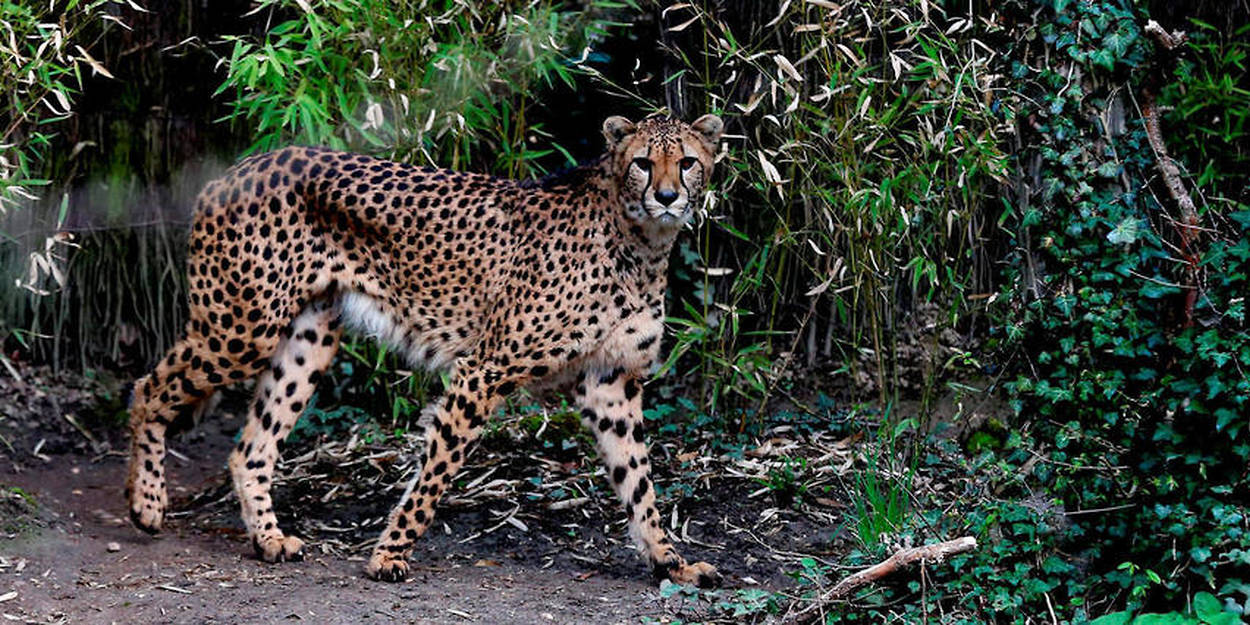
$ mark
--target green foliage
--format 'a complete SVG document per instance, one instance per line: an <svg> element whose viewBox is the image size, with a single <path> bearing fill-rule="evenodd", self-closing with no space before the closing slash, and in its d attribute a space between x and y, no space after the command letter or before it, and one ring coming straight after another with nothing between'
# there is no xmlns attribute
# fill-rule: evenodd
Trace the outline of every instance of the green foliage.
<svg viewBox="0 0 1250 625"><path fill-rule="evenodd" d="M1022 360L1009 387L1022 414L1029 416L1021 449L1037 449L1044 461L1031 464L1030 481L1057 499L1074 523L1068 532L1082 537L1082 545L1063 565L1088 562L1088 581L1052 595L1076 601L1082 594L1131 606L1172 606L1194 586L1226 593L1228 583L1243 577L1250 544L1245 498L1250 482L1244 470L1250 454L1244 415L1250 413L1250 338L1244 314L1244 295L1250 291L1250 231L1229 179L1244 180L1245 137L1241 123L1250 107L1237 93L1247 84L1243 42L1217 45L1200 36L1159 104L1178 104L1197 116L1172 116L1162 131L1171 144L1205 164L1196 184L1213 183L1198 211L1203 230L1200 250L1187 251L1176 210L1163 190L1148 192L1158 170L1141 121L1124 119L1125 95L1159 55L1138 28L1145 20L1139 9L1120 1L1055 4L1025 28L1037 36L1020 38L1013 74L1021 79L1022 111L1032 122L1031 146L1014 156L1020 176L1033 175L1041 184L1016 194L1001 220L1018 244L1004 289L1003 344ZM1020 60L1024 51L1071 59L1071 65L1054 64L1034 73ZM1040 592L1025 592L1022 599L1037 606ZM1210 158L1214 153L1233 155L1228 162ZM1195 294L1192 310L1186 302L1190 290Z"/></svg>
<svg viewBox="0 0 1250 625"><path fill-rule="evenodd" d="M84 3L79 0L72 0L55 9L48 3L0 2L0 93L5 93L0 112L0 144L5 148L5 157L0 164L0 215L18 206L24 201L37 199L34 188L47 185L49 181L37 175L53 136L52 126L73 114L73 102L82 85L83 64L107 75L107 71L89 55L88 29L101 16L110 0L98 0Z"/></svg>
<svg viewBox="0 0 1250 625"><path fill-rule="evenodd" d="M318 406L315 397L287 437L291 444L298 444L305 440L316 440L317 438L341 435L348 431L353 425L372 422L372 417L366 412L354 406L346 405Z"/></svg>
<svg viewBox="0 0 1250 625"><path fill-rule="evenodd" d="M1172 612L1168 613L1138 614L1135 618L1130 610L1109 614L1091 621L1091 625L1237 625L1243 622L1235 613L1225 611L1218 600L1211 593L1201 592L1193 597L1193 613Z"/></svg>
<svg viewBox="0 0 1250 625"><path fill-rule="evenodd" d="M50 183L42 174L55 134L56 125L73 115L74 101L82 87L84 70L109 76L108 71L88 53L100 36L102 16L121 23L105 11L112 0L69 1L62 4L0 2L0 93L4 93L0 113L0 221L0 278L20 288L0 290L0 309L6 313L0 320L0 346L12 335L25 344L24 328L12 326L10 313L28 294L43 295L65 283L63 268L68 238L59 234L50 235L40 246L24 246L9 233L15 225L30 223L31 215L14 215L39 198L37 192ZM63 201L57 214L57 227L64 223L67 206ZM0 362L13 371L6 355L0 352Z"/></svg>
<svg viewBox="0 0 1250 625"><path fill-rule="evenodd" d="M7 495L22 502L26 506L33 509L38 505L37 501L34 496L21 487L12 486L7 489Z"/></svg>
<svg viewBox="0 0 1250 625"><path fill-rule="evenodd" d="M1245 147L1250 141L1250 88L1246 78L1250 54L1250 23L1231 33L1224 33L1207 24L1195 20L1196 31L1190 34L1185 52L1178 60L1171 79L1162 90L1161 99L1171 107L1164 118L1171 140L1169 147L1180 161L1190 168L1195 186L1206 190L1209 197L1225 196L1244 204L1250 201L1244 173L1250 169L1250 151Z"/></svg>
<svg viewBox="0 0 1250 625"><path fill-rule="evenodd" d="M772 491L779 505L788 506L801 503L808 493L804 478L808 470L807 458L802 457L783 457L783 466L770 468L767 477L758 481Z"/></svg>
<svg viewBox="0 0 1250 625"><path fill-rule="evenodd" d="M660 597L673 603L678 599L682 600L677 607L690 609L694 620L672 619L657 621L649 617L643 617L643 623L656 623L660 622L672 624L711 622L756 622L762 617L779 614L785 602L785 595L760 588L749 588L714 590L700 589L694 586L675 584L667 579L660 582Z"/></svg>
<svg viewBox="0 0 1250 625"><path fill-rule="evenodd" d="M217 92L234 94L229 119L244 120L254 131L253 152L297 142L368 151L395 159L460 168L485 169L513 175L531 175L538 170L534 160L550 152L532 147L530 141L542 128L527 121L526 111L538 92L556 82L573 85L572 57L606 26L589 11L566 11L559 2L466 3L365 0L323 0L314 7L303 0L261 0L255 10L271 14L277 24L259 37L233 37L227 77Z"/></svg>
<svg viewBox="0 0 1250 625"><path fill-rule="evenodd" d="M852 498L852 509L848 520L864 548L870 552L879 552L890 543L888 539L910 525L911 510L909 498L912 492L918 456L900 448L901 435L916 424L909 418L895 424L888 419L879 428L876 442L865 447L865 468L856 473L854 487L849 491ZM911 463L899 462L903 458L911 458Z"/></svg>
<svg viewBox="0 0 1250 625"><path fill-rule="evenodd" d="M701 382L705 406L716 407L733 400L754 400L767 396L773 381L773 359L764 338L743 345L742 341L779 333L742 331L740 318L750 315L749 311L734 308L712 311L683 301L684 316L670 316L665 319L672 331L673 345L656 375L662 377L669 375L686 359L694 357L696 365L684 371L685 375Z"/></svg>
<svg viewBox="0 0 1250 625"><path fill-rule="evenodd" d="M422 411L434 398L444 379L426 372L410 370L400 356L392 353L384 346L362 340L344 340L340 345L339 355L320 385L319 396L325 409L332 411L338 406L350 406L392 430L403 431L413 429ZM349 412L333 412L337 415L348 417L348 425L361 419Z"/></svg>
<svg viewBox="0 0 1250 625"><path fill-rule="evenodd" d="M682 103L671 112L688 118L707 110L720 114L729 124L728 151L719 163L717 188L705 207L710 221L695 243L680 249L675 291L687 301L672 307L675 346L664 371L680 371L703 387L702 407L713 412L725 411L735 397L759 402L784 381L789 358L801 349L811 359L828 356L843 364L851 377L862 376L886 399L895 395L901 370L895 358L902 323L917 304L933 299L952 313L963 308L965 291L980 287L978 275L987 266L977 253L991 191L1004 172L1005 158L997 139L1004 126L986 92L998 87L987 48L966 28L953 28L941 9L921 4L863 1L831 8L813 3L693 3L667 8L666 61L673 63L667 100ZM675 368L676 360L686 356L694 363Z"/></svg>

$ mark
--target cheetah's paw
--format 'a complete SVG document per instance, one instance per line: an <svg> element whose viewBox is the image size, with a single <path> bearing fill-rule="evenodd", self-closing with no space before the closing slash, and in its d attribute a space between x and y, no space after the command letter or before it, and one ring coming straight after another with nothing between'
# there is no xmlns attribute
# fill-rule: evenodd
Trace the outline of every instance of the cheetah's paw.
<svg viewBox="0 0 1250 625"><path fill-rule="evenodd" d="M276 536L253 538L253 546L258 558L266 562L302 561L304 557L303 550L304 542L298 537L277 535Z"/></svg>
<svg viewBox="0 0 1250 625"><path fill-rule="evenodd" d="M129 516L135 527L149 534L157 534L161 529L163 524L164 506L158 497L151 495L145 496L128 490L129 510Z"/></svg>
<svg viewBox="0 0 1250 625"><path fill-rule="evenodd" d="M392 582L400 582L405 580L408 574L409 566L405 558L392 553L375 553L370 559L366 568L366 574L374 580Z"/></svg>
<svg viewBox="0 0 1250 625"><path fill-rule="evenodd" d="M705 562L697 562L669 569L668 574L669 579L675 583L696 585L701 588L715 588L720 586L723 581L722 575L718 573L715 567Z"/></svg>

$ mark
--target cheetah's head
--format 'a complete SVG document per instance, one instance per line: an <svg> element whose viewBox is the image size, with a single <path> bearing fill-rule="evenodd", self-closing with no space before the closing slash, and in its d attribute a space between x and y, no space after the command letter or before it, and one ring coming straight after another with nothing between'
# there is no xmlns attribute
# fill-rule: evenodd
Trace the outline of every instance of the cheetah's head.
<svg viewBox="0 0 1250 625"><path fill-rule="evenodd" d="M687 222L711 178L714 156L723 128L721 118L708 114L689 124L671 118L652 117L636 123L619 116L610 117L603 123L603 132L607 142L609 164L617 182L627 218L649 229L675 230Z"/></svg>

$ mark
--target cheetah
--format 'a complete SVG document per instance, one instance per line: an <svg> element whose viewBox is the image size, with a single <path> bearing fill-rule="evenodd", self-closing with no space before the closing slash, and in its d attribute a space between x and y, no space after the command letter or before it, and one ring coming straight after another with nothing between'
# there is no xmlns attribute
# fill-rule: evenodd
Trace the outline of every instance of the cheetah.
<svg viewBox="0 0 1250 625"><path fill-rule="evenodd" d="M708 562L687 563L668 539L656 507L642 416L642 382L659 357L668 259L672 245L706 190L724 123L713 114L689 123L657 115L635 123L617 115L604 120L605 153L566 174L537 181L520 181L405 164L320 148L294 147L246 158L199 194L188 251L189 316L184 335L150 373L135 382L130 408L131 446L126 491L132 523L151 534L161 529L168 502L164 473L165 435L192 417L222 386L256 377L255 395L228 463L246 529L258 558L270 562L302 559L304 542L281 531L269 492L281 442L289 434L331 362L345 328L376 339L402 353L416 366L449 373L447 389L432 405L421 468L390 515L367 564L366 575L378 580L403 581L413 545L433 521L434 507L465 460L466 452L501 401L520 387L570 392L585 426L593 432L612 487L625 507L630 535L658 578L707 587L719 584L722 576Z"/></svg>

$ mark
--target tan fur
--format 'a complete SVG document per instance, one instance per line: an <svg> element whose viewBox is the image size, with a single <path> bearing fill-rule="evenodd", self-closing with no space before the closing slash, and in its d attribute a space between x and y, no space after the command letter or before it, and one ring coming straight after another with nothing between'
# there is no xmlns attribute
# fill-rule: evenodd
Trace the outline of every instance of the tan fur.
<svg viewBox="0 0 1250 625"><path fill-rule="evenodd" d="M555 387L571 391L597 440L608 474L629 515L631 534L658 574L679 582L714 584L720 579L710 564L685 562L667 539L655 507L641 413L641 380L659 356L668 252L706 187L722 127L720 120L708 115L691 124L654 117L635 124L617 116L605 121L606 155L560 178L528 183L407 165L321 149L291 148L246 159L201 193L192 231L188 269L191 314L185 336L135 389L130 413L133 439L127 486L131 517L140 529L159 531L168 505L163 470L166 431L223 385L259 375L247 423L229 462L247 531L259 556L268 562L301 558L303 542L280 531L269 494L280 441L291 431L338 347L341 325L396 347L418 366L451 371L450 387L433 408L423 469L393 511L366 568L370 577L402 580L413 544L432 522L435 507L484 424L502 399L519 387Z"/></svg>

